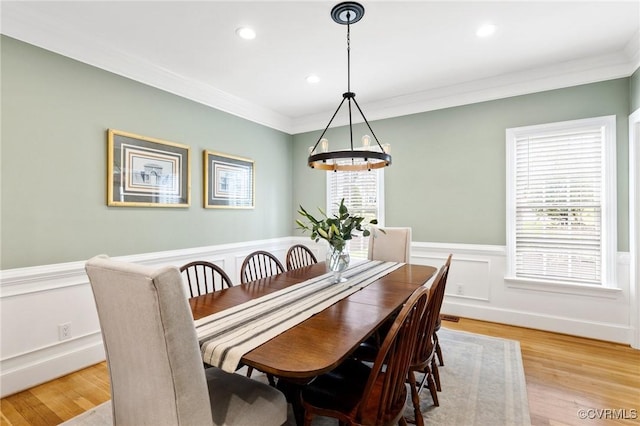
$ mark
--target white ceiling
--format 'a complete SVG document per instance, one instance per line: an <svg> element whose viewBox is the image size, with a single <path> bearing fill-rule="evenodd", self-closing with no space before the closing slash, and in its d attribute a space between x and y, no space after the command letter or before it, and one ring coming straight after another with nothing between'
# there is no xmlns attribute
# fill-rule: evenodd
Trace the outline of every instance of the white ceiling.
<svg viewBox="0 0 640 426"><path fill-rule="evenodd" d="M324 127L346 90L346 27L332 21L329 10L339 2L315 1L136 1L2 1L1 32L10 36L289 133L296 133ZM363 19L351 27L352 90L369 120L628 76L640 65L640 1L510 1L363 1L366 11ZM498 28L492 37L481 39L474 35L479 25L490 21ZM240 40L234 32L239 26L250 26L258 33L255 41ZM322 80L311 86L304 79L313 72Z"/></svg>

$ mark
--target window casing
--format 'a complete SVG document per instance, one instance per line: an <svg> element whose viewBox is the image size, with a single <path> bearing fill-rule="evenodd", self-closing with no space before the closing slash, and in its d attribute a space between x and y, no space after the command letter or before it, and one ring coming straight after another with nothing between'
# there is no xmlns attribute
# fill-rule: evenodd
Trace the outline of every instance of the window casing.
<svg viewBox="0 0 640 426"><path fill-rule="evenodd" d="M356 171L327 172L327 206L326 210L328 217L337 214L338 205L343 197L350 213L366 217L364 222L368 224L370 220L377 219L379 227L384 225L384 169L365 171ZM368 239L359 235L351 240L348 245L350 256L357 258L367 258Z"/></svg>
<svg viewBox="0 0 640 426"><path fill-rule="evenodd" d="M507 171L507 279L534 282L614 287L617 243L616 224L615 115L588 119L506 129Z"/></svg>

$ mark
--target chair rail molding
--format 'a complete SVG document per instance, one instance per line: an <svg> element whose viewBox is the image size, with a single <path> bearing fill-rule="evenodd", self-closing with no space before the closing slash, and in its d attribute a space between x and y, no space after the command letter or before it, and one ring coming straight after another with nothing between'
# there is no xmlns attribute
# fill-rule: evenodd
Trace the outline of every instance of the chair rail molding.
<svg viewBox="0 0 640 426"><path fill-rule="evenodd" d="M102 361L105 357L98 319L89 282L84 269L84 261L12 269L0 271L0 309L2 332L0 336L0 398L70 373ZM294 240L290 237L281 238L159 252L113 257L118 260L156 266L179 266L193 260L207 260L222 266L235 284L239 283L239 268L245 256L254 250L266 250L275 254L283 262L287 250ZM59 340L58 325L71 322L72 337L66 340Z"/></svg>
<svg viewBox="0 0 640 426"><path fill-rule="evenodd" d="M595 288L583 286L550 286L530 284L515 284L506 277L506 246L413 242L411 263L439 266L443 264L449 252L453 255L442 313L483 320L574 335L632 345L633 333L630 320L632 305L630 298L631 288L629 277L629 252L618 252L616 259L617 279L616 288Z"/></svg>
<svg viewBox="0 0 640 426"><path fill-rule="evenodd" d="M84 261L45 265L0 271L0 308L2 332L0 336L0 396L4 397L104 360L101 334L89 281L84 271ZM506 254L504 246L413 242L411 263L441 267L450 252L453 256L442 313L629 344L638 337L630 322L632 290L629 279L629 254L618 252L618 296L613 298L566 294L510 287L505 280ZM179 266L193 260L207 260L222 266L235 284L239 283L239 270L245 256L258 249L273 252L283 263L289 246L299 243L308 246L321 262L326 255L326 244L313 242L307 235L281 238L114 257L119 260L157 266ZM71 322L71 338L60 341L58 333L58 325Z"/></svg>

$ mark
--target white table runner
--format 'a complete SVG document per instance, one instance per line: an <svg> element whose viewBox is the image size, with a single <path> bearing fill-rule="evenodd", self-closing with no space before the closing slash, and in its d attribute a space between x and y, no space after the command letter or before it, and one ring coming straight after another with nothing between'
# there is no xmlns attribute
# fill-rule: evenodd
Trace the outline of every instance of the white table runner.
<svg viewBox="0 0 640 426"><path fill-rule="evenodd" d="M328 273L308 280L194 321L204 362L230 372L235 372L243 355L255 348L344 298L365 287L385 275L401 267L404 263L373 261L365 261L349 268L341 275L348 280L337 284L331 283L334 273Z"/></svg>

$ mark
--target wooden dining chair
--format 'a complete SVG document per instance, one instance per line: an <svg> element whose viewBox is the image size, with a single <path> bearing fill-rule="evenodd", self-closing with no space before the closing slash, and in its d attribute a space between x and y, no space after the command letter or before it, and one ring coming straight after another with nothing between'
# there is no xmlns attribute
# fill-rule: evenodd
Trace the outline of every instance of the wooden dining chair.
<svg viewBox="0 0 640 426"><path fill-rule="evenodd" d="M231 280L224 270L217 265L207 261L193 261L181 266L180 270L187 284L190 293L190 297L194 297L231 287Z"/></svg>
<svg viewBox="0 0 640 426"><path fill-rule="evenodd" d="M97 256L86 262L86 268L96 304L109 372L112 410L112 425L218 425L227 424L251 426L256 424L278 426L287 420L287 404L283 394L270 386L214 367L204 369L191 311L179 270L174 267L156 269L146 266L115 261L105 256Z"/></svg>
<svg viewBox="0 0 640 426"><path fill-rule="evenodd" d="M333 371L320 376L303 388L301 394L303 406L305 411L304 424L308 426L316 415L337 418L340 424L377 426L397 424L407 425L403 415L407 394L407 390L405 385L409 366L413 356L420 323L427 301L428 289L420 286L410 297L396 318L385 338L372 367L351 358L345 361Z"/></svg>
<svg viewBox="0 0 640 426"><path fill-rule="evenodd" d="M241 269L241 283L245 283L267 277L284 272L284 268L281 262L272 254L266 251L259 250L248 255L243 262Z"/></svg>
<svg viewBox="0 0 640 426"><path fill-rule="evenodd" d="M422 426L423 420L420 408L419 395L425 385L429 388L435 406L439 406L437 391L441 391L441 386L438 367L435 361L435 324L439 316L449 271L452 256L450 255L439 271L429 288L429 297L424 314L420 321L420 331L416 346L407 377L407 381L410 386L416 424ZM375 358L380 346L377 339L371 338L360 345L353 355L355 359L366 362L370 362ZM423 377L418 386L415 373L422 373Z"/></svg>
<svg viewBox="0 0 640 426"><path fill-rule="evenodd" d="M446 287L443 291L443 297L439 306L438 309L439 314L438 314L433 336L435 347L436 357L438 361L440 366L444 366L444 359L442 354L442 350L440 345L437 333L441 327L441 319L440 312L442 304ZM450 254L447 260L446 264L450 267L451 260L453 255ZM446 280L445 282L445 288L446 286Z"/></svg>
<svg viewBox="0 0 640 426"><path fill-rule="evenodd" d="M284 272L284 268L281 262L272 254L266 251L259 250L248 255L243 262L241 269L241 283L246 283L263 278L278 274ZM272 375L268 374L267 377L271 385L275 387L275 379ZM251 377L254 368L249 366L247 370L247 377Z"/></svg>
<svg viewBox="0 0 640 426"><path fill-rule="evenodd" d="M375 260L410 263L411 247L412 232L410 227L388 227L384 228L372 227L368 247L368 260Z"/></svg>
<svg viewBox="0 0 640 426"><path fill-rule="evenodd" d="M286 266L288 271L317 263L318 263L317 259L311 250L307 247L301 244L298 244L291 247L288 251L286 255Z"/></svg>
<svg viewBox="0 0 640 426"><path fill-rule="evenodd" d="M422 426L423 422L419 395L425 384L427 385L435 406L439 406L437 391L441 391L438 368L435 358L435 343L433 337L436 323L442 302L450 265L451 255L440 269L429 290L429 298L426 309L422 318L415 352L410 365L407 378L410 386L416 424ZM415 372L422 373L423 377L419 385L416 381Z"/></svg>

